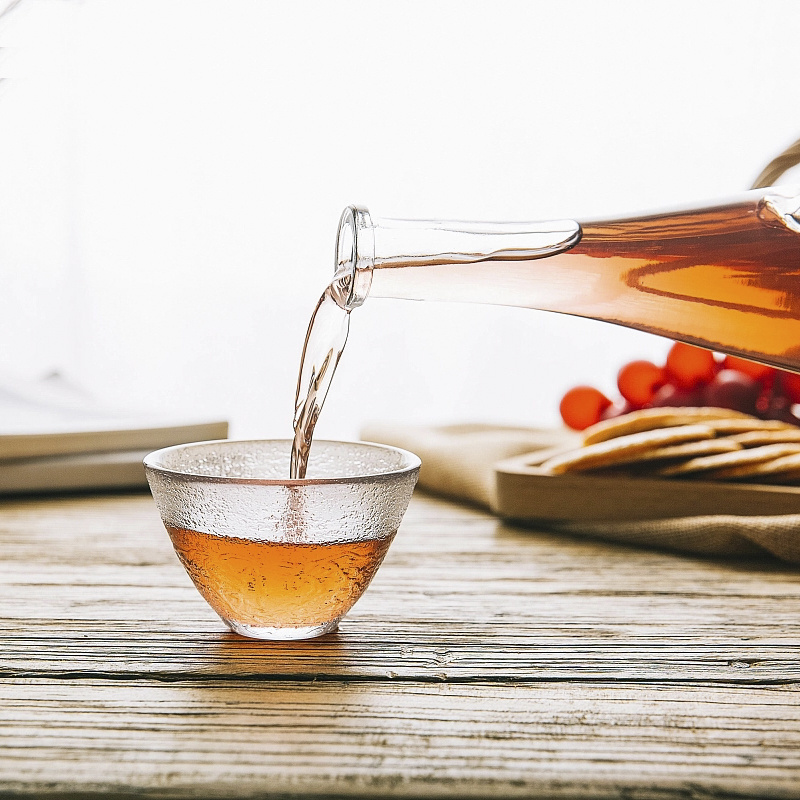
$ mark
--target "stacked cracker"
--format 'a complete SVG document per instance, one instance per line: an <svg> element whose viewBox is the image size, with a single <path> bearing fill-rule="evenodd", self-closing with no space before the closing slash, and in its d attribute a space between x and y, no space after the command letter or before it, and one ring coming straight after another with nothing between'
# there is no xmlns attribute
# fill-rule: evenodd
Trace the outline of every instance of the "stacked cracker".
<svg viewBox="0 0 800 800"><path fill-rule="evenodd" d="M783 422L759 419L740 412L716 408L696 407L644 409L591 426L584 431L581 446L540 458L540 469L551 474L580 473L616 473L674 478L800 484L800 428Z"/></svg>

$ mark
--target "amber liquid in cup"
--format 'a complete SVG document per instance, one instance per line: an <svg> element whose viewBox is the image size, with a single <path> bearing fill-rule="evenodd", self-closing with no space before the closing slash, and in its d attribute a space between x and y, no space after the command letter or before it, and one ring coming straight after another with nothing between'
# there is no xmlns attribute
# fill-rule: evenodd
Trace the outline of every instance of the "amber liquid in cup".
<svg viewBox="0 0 800 800"><path fill-rule="evenodd" d="M371 582L390 546L394 533L385 538L343 543L302 543L270 542L216 535L167 526L176 553L204 599L232 627L241 626L284 628L301 628L336 622L349 610Z"/></svg>
<svg viewBox="0 0 800 800"><path fill-rule="evenodd" d="M176 445L151 453L144 459L145 470L158 510L179 558L202 597L233 631L253 638L275 640L310 639L330 632L363 594L382 563L406 511L421 465L419 458L398 448L361 442L314 441L313 476L301 481L286 478L292 440L277 440L225 440Z"/></svg>

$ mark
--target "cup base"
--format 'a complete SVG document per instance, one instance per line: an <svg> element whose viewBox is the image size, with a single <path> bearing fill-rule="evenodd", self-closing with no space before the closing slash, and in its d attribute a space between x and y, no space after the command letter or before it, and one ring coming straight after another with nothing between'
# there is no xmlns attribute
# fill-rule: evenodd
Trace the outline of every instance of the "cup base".
<svg viewBox="0 0 800 800"><path fill-rule="evenodd" d="M313 626L291 627L263 627L244 624L223 618L223 620L235 633L252 638L264 640L285 641L309 639L318 637L334 631L337 629L341 616L322 624Z"/></svg>

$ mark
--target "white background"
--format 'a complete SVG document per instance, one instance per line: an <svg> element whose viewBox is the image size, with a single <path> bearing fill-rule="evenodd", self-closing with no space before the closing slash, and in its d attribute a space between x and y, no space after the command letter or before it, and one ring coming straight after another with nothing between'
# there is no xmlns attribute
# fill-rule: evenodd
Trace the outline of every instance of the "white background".
<svg viewBox="0 0 800 800"><path fill-rule="evenodd" d="M334 237L339 213L349 203L364 203L378 216L513 220L601 216L727 195L748 187L763 165L800 135L800 84L798 80L799 2L408 2L143 2L24 0L0 18L0 306L0 372L34 377L56 368L109 404L229 417L235 436L289 436L299 353L310 313L332 272ZM618 367L631 357L663 358L667 342L612 326L518 309L375 300L353 313L350 342L317 431L324 436L353 437L367 419L425 422L478 420L555 425L559 398L569 385L589 382L611 392Z"/></svg>

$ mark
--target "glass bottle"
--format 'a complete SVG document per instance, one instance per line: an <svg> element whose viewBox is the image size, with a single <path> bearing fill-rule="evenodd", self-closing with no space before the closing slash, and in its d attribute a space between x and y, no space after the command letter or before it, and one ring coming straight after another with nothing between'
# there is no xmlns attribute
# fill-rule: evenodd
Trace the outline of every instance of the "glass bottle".
<svg viewBox="0 0 800 800"><path fill-rule="evenodd" d="M373 218L365 208L350 206L342 215L336 244L336 271L331 288L336 302L347 311L362 304L368 296L473 302L517 306L569 314L614 323L800 372L800 189L771 186L707 205L626 218L598 221L563 220L531 223L496 223L416 221Z"/></svg>

